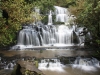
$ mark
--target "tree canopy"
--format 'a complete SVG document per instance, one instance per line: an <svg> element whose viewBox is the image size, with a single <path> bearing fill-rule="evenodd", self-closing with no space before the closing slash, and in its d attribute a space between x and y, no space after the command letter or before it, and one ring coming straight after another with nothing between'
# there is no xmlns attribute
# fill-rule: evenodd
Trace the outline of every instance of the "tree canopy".
<svg viewBox="0 0 100 75"><path fill-rule="evenodd" d="M20 29L21 25L24 23L29 23L34 21L33 17L32 19L30 15L33 11L32 12L33 6L32 4L28 4L23 0L7 0L5 1L1 1L0 4L1 2L1 7L0 8L2 12L2 16L0 18L0 46L5 46L15 42L16 34Z"/></svg>
<svg viewBox="0 0 100 75"><path fill-rule="evenodd" d="M53 0L52 1L50 0L0 0L0 7L1 5L0 10L0 47L2 47L10 45L16 42L17 38L17 34L20 29L21 29L22 25L27 23L29 23L27 24L32 23L36 20L34 16L36 16L38 20L42 19L42 18L38 13L34 12L34 7L38 7L42 10L40 11L45 11L42 13L46 13L45 9L46 10L53 9Z"/></svg>
<svg viewBox="0 0 100 75"><path fill-rule="evenodd" d="M99 7L100 9L100 0L75 0L75 1L75 4L73 6L69 6L69 8L72 14L74 14L77 18L77 24L78 22L79 26L83 26L88 28L89 32L90 31L93 38L93 41L96 45L96 43L100 45L100 15L99 17L100 12ZM73 1L74 1L74 0L71 0Z"/></svg>

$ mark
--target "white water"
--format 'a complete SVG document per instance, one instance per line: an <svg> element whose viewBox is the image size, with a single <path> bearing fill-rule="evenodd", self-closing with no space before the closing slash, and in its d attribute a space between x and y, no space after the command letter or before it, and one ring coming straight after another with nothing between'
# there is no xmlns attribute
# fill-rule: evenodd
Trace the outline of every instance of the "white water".
<svg viewBox="0 0 100 75"><path fill-rule="evenodd" d="M52 11L50 9L50 12L48 16L48 25L52 25L53 24L52 19Z"/></svg>
<svg viewBox="0 0 100 75"><path fill-rule="evenodd" d="M100 61L99 61L95 58L87 58L77 57L73 63L74 64L67 64L65 65L61 64L60 60L55 58L49 59L42 59L40 63L39 61L39 65L38 69L39 69L46 75L99 75L100 73ZM15 59L13 60L4 66L4 69L13 69L13 68L15 64L13 62L17 59ZM4 64L8 61L0 61L0 64ZM24 61L23 57L22 60ZM33 58L32 60L34 60Z"/></svg>
<svg viewBox="0 0 100 75"><path fill-rule="evenodd" d="M6 65L4 69L13 69L14 67L15 66L11 63L7 64L9 65Z"/></svg>
<svg viewBox="0 0 100 75"><path fill-rule="evenodd" d="M65 22L65 24L59 25L53 25L52 18L52 13L51 9L50 12L48 16L48 25L43 25L39 23L39 25L33 25L23 26L23 28L19 33L17 43L18 44L14 46L10 49L19 49L34 48L36 46L75 46L80 45L84 44L82 45L84 46L85 37L83 36L79 36L80 32L84 31L83 30L83 28L78 28L77 25L74 25L70 26L70 24L74 24L73 21L75 21L71 19L73 19L73 17L68 15L70 15L70 13L67 8L63 8L61 7L55 6L55 12L56 18L56 22ZM77 44L72 40L74 39L73 32L77 37L76 36L75 41L77 38ZM39 12L39 10L36 10L36 12Z"/></svg>
<svg viewBox="0 0 100 75"><path fill-rule="evenodd" d="M58 27L58 31L57 36L58 34L57 42L58 40L59 44L65 44L63 43L71 44L71 39L72 41L71 36L72 38L72 33L73 29L68 28L68 26L62 25Z"/></svg>
<svg viewBox="0 0 100 75"><path fill-rule="evenodd" d="M59 59L45 59L41 60L41 62L39 64L39 68L37 69L44 70L56 71L61 72L65 72L63 68L66 67L62 64L61 64ZM52 61L53 61L53 62L52 63Z"/></svg>
<svg viewBox="0 0 100 75"><path fill-rule="evenodd" d="M54 6L55 8L56 21L56 22L60 21L58 22L66 22L69 18L70 13L67 8L63 8L58 6Z"/></svg>
<svg viewBox="0 0 100 75"><path fill-rule="evenodd" d="M98 67L99 69L100 67L100 61L99 61L95 58L83 58L80 57L76 58L76 59L73 65L73 68L77 68L81 69L85 71L96 71Z"/></svg>
<svg viewBox="0 0 100 75"><path fill-rule="evenodd" d="M92 58L85 58L77 57L73 63L74 64L67 64L65 65L61 64L60 60L58 59L42 59L40 63L39 64L39 69L43 71L42 72L46 75L99 75L100 71L99 73L100 67L100 61L96 60L98 59Z"/></svg>

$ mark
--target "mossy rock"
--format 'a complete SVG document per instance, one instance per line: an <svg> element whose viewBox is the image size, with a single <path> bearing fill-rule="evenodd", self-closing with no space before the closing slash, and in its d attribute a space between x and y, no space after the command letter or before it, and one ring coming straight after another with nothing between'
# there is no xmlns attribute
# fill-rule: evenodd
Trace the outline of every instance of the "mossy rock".
<svg viewBox="0 0 100 75"><path fill-rule="evenodd" d="M21 70L20 72L21 68L20 64L17 63L14 68L11 74L12 75L22 75Z"/></svg>

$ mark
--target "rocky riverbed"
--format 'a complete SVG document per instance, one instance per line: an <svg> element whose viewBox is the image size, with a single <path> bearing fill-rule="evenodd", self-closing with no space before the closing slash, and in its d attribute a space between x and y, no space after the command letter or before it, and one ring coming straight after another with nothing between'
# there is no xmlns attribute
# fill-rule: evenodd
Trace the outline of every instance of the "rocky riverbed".
<svg viewBox="0 0 100 75"><path fill-rule="evenodd" d="M34 74L35 72L35 75L40 75L38 74L43 75L45 74L46 75L50 74L49 75L51 74L54 75L52 74L57 75L58 73L59 72L55 72L55 73L51 71L47 70L49 71L44 70L40 70L39 71L38 66L35 61L35 60L39 62L41 58L42 59L50 59L54 58L52 59L58 58L61 62L62 63L66 65L66 64L70 64L71 63L70 61L73 61L76 59L74 58L78 56L85 57L89 57L93 55L94 52L95 54L95 51L91 50L72 50L62 49L54 50L56 49L48 50L50 49L46 50L22 50L18 51L20 50L14 51L13 50L7 51L4 50L3 52L1 49L0 54L0 75L9 75L13 74L11 75L17 75L15 74L16 70L16 63L18 67L18 64L21 68L20 69L21 74L26 75L24 74L27 73ZM65 75L66 75L66 73L62 74ZM19 75L20 75L20 74L16 74ZM69 58L70 60L69 62ZM66 69L65 67L64 69Z"/></svg>

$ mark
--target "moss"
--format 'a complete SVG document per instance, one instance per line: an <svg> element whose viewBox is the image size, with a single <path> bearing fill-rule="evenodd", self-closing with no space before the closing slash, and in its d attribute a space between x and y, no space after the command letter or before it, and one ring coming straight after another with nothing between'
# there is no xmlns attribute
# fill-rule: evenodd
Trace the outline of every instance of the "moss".
<svg viewBox="0 0 100 75"><path fill-rule="evenodd" d="M35 62L35 65L38 69L38 61L37 60L33 61Z"/></svg>
<svg viewBox="0 0 100 75"><path fill-rule="evenodd" d="M69 58L65 57L61 57L59 58L61 62L61 63L66 64L64 65L69 64L70 64Z"/></svg>

